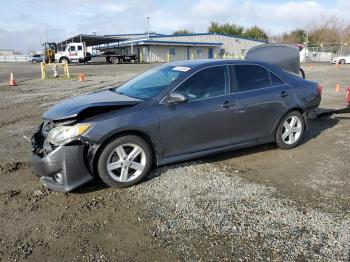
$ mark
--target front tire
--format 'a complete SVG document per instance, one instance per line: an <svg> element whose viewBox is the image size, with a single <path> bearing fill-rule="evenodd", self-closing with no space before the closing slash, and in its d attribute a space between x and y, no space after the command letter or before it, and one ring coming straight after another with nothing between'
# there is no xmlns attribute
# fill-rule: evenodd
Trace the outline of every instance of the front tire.
<svg viewBox="0 0 350 262"><path fill-rule="evenodd" d="M344 65L346 63L345 59L341 59L339 62L339 64Z"/></svg>
<svg viewBox="0 0 350 262"><path fill-rule="evenodd" d="M69 60L66 58L61 58L59 61L60 63L65 64L65 63L69 64Z"/></svg>
<svg viewBox="0 0 350 262"><path fill-rule="evenodd" d="M135 185L142 181L148 174L152 166L153 159L152 152L148 144L140 137L133 135L125 135L117 138L106 145L103 149L98 159L97 166L98 174L102 181L109 186L121 188L128 187Z"/></svg>
<svg viewBox="0 0 350 262"><path fill-rule="evenodd" d="M301 113L297 111L293 111L289 113L281 120L277 129L275 137L276 143L277 146L282 149L290 149L295 147L300 144L301 141L304 133L305 128L305 124L304 119Z"/></svg>

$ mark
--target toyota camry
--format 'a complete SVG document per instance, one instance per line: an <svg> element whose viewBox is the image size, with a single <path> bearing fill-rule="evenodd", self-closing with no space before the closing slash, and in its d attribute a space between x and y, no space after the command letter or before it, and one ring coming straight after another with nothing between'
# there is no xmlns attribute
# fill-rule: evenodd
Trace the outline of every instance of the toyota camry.
<svg viewBox="0 0 350 262"><path fill-rule="evenodd" d="M196 60L170 63L154 67L117 87L71 98L51 107L43 116L43 122L31 139L32 147L32 168L46 186L58 191L70 191L99 176L106 185L118 187L128 187L143 181L153 167L206 156L216 153L272 142L282 149L289 149L298 145L302 140L308 121L320 103L322 89L317 83L306 80L277 66L262 62L226 60Z"/></svg>

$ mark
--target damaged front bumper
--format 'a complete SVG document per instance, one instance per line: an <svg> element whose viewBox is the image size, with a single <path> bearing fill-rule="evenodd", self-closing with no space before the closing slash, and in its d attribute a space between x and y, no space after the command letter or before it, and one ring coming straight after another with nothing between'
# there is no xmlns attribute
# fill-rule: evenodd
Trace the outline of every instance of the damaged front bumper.
<svg viewBox="0 0 350 262"><path fill-rule="evenodd" d="M33 172L40 177L41 182L47 187L59 192L67 192L72 190L93 179L93 177L88 170L85 163L84 158L86 147L86 145L79 141L74 142L66 145L57 147L50 150L42 150L49 145L45 145L45 138L41 135L41 127L32 139L33 150L31 162Z"/></svg>

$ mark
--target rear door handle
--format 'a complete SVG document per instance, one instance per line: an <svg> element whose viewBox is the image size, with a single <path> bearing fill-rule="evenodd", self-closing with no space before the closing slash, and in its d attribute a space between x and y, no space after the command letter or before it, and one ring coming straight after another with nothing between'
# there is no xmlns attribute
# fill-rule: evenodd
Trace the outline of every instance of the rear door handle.
<svg viewBox="0 0 350 262"><path fill-rule="evenodd" d="M235 103L231 103L227 101L226 103L225 101L225 103L220 106L224 108L229 108L235 106Z"/></svg>
<svg viewBox="0 0 350 262"><path fill-rule="evenodd" d="M280 93L280 97L284 98L288 96L289 95L288 92L284 91L283 91Z"/></svg>

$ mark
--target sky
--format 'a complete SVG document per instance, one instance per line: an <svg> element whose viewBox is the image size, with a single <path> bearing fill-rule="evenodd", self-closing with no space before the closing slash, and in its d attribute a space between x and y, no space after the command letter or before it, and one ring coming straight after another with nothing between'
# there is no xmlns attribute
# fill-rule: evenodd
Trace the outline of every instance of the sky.
<svg viewBox="0 0 350 262"><path fill-rule="evenodd" d="M303 1L261 0L178 0L174 1L148 0L84 0L80 1L64 0L0 0L1 15L0 20L0 49L7 49L19 51L26 53L30 50L40 50L40 42L46 41L46 27L49 42L58 42L70 37L81 33L88 34L95 32L99 35L109 34L138 33L147 32L147 16L150 16L150 30L159 33L169 34L178 29L186 29L196 32L206 32L211 21L222 23L232 23L248 27L257 25L263 28L270 34L276 34L300 27L304 28L310 25L312 20L320 19L321 15L328 16L337 15L345 24L350 24L350 0Z"/></svg>

